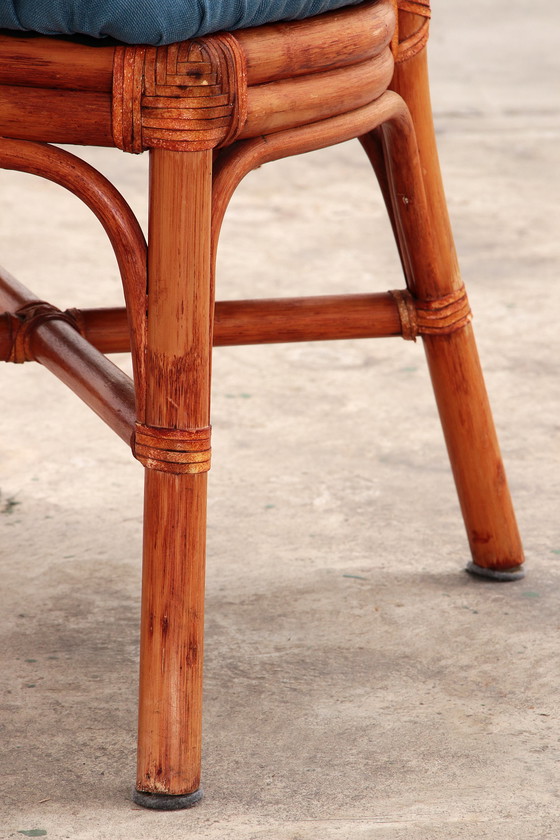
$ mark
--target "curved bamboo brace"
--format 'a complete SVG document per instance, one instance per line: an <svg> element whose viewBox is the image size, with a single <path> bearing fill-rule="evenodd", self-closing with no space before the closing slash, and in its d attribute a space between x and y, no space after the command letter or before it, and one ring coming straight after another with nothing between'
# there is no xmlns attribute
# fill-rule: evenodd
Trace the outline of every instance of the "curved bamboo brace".
<svg viewBox="0 0 560 840"><path fill-rule="evenodd" d="M449 288L442 291L437 278L441 277L439 253L429 220L427 203L412 117L404 100L396 93L388 91L373 103L344 115L309 125L237 143L217 157L214 172L212 232L213 252L215 256L222 221L231 197L241 181L250 171L267 162L289 156L315 150L366 135L379 127L386 137L384 145L387 172L402 200L393 208L396 228L414 229L423 242L422 260L415 253L403 253L408 288L415 298L432 301L449 293ZM463 287L458 273L452 280L454 292Z"/></svg>
<svg viewBox="0 0 560 840"><path fill-rule="evenodd" d="M265 163L298 154L313 151L353 139L372 130L379 125L409 112L402 98L393 92L389 91L371 103L348 113L310 124L239 142L217 155L214 166L212 220L212 243L214 258L221 227L229 202L238 185L249 172Z"/></svg>
<svg viewBox="0 0 560 840"><path fill-rule="evenodd" d="M393 209L393 222L397 230L413 231L422 242L422 250L402 253L408 289L417 302L432 302L448 296L450 292L462 292L463 287L459 272L449 277L432 230L412 117L404 100L396 93L388 91L373 103L344 115L309 125L237 143L217 157L214 170L212 225L212 245L215 258L220 229L229 202L240 181L253 169L267 162L293 155L312 151L358 137L362 139L377 128L382 132L384 141L384 162L387 175L391 182L391 189L401 198ZM412 237L400 237L404 247ZM450 285L442 287L442 276Z"/></svg>
<svg viewBox="0 0 560 840"><path fill-rule="evenodd" d="M45 144L0 138L0 167L37 175L66 188L84 202L92 211L101 223L110 241L116 257L122 280L131 336L132 358L136 390L137 411L140 417L143 411L144 399L145 312L147 277L147 248L144 236L137 220L124 198L110 182L94 168L76 156L62 149Z"/></svg>

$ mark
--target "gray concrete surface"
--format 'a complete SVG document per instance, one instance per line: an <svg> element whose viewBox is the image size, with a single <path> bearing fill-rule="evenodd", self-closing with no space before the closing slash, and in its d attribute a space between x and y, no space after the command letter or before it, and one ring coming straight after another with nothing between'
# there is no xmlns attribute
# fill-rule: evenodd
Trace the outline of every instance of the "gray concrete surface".
<svg viewBox="0 0 560 840"><path fill-rule="evenodd" d="M558 700L559 502L558 167L558 5L552 0L471 0L469 4L435 2L431 55L434 100L443 166L462 266L476 317L476 329L526 549L529 574L523 582L495 586L462 573L468 552L420 346L395 340L217 350L214 360L214 458L210 495L204 765L205 801L193 811L164 815L138 809L128 798L133 780L140 564L141 468L112 434L45 371L33 366L2 368L0 515L2 566L0 623L2 667L0 838L46 835L47 840L160 840L170 837L210 840L517 840L552 840L560 835ZM396 257L377 190L367 188L368 171L357 144L262 168L240 188L226 224L220 255L220 297L392 289L400 285ZM110 305L121 300L115 266L95 220L58 189L24 176L2 173L1 261L14 274L57 305ZM143 217L145 160L89 149L84 155L113 177Z"/></svg>

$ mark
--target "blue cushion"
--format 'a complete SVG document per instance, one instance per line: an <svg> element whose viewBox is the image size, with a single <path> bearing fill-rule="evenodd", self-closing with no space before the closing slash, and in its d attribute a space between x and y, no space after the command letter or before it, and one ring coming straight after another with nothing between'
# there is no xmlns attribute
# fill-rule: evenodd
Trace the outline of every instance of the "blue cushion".
<svg viewBox="0 0 560 840"><path fill-rule="evenodd" d="M108 36L127 43L162 45L222 30L230 30L260 25L271 22L306 18L326 11L356 4L362 0L0 0L0 28L39 32L44 34L87 35L97 38Z"/></svg>

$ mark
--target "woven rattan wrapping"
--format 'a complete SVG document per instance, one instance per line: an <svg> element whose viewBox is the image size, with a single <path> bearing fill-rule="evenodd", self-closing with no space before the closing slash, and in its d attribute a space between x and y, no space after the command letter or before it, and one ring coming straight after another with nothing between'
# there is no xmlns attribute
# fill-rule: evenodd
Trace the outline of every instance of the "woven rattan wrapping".
<svg viewBox="0 0 560 840"><path fill-rule="evenodd" d="M189 473L193 474L206 472L210 469L211 451L211 427L186 430L179 430L149 427L137 422L132 447L134 456L146 467L164 472L179 474Z"/></svg>
<svg viewBox="0 0 560 840"><path fill-rule="evenodd" d="M424 49L427 43L429 36L429 20L431 16L430 0L392 0L395 10L397 24L392 46L394 58L396 63L401 63L412 58ZM399 37L398 24L398 11L408 12L424 18L418 30L407 38L401 41Z"/></svg>
<svg viewBox="0 0 560 840"><path fill-rule="evenodd" d="M466 326L472 319L472 314L464 286L456 291L438 299L429 301L416 299L406 290L396 290L390 292L395 300L398 309L403 339L416 341L417 335L439 335L450 334Z"/></svg>
<svg viewBox="0 0 560 840"><path fill-rule="evenodd" d="M194 151L214 148L232 143L246 119L246 71L243 53L234 36L224 33L202 39L173 44L166 47L148 47L142 46L118 47L115 54L113 82L113 136L116 145L125 151L138 153L146 149L158 147L178 151Z"/></svg>
<svg viewBox="0 0 560 840"><path fill-rule="evenodd" d="M65 322L78 332L82 333L81 326L71 310L63 311L45 301L35 301L22 307L15 313L11 314L12 349L10 356L7 361L18 364L33 360L33 356L29 347L29 340L31 333L45 322L54 320Z"/></svg>

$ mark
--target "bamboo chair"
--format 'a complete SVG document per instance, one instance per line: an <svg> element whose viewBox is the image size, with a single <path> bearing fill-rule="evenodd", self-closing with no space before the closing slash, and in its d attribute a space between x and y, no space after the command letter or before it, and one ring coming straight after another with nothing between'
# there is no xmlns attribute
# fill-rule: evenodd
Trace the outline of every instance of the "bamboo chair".
<svg viewBox="0 0 560 840"><path fill-rule="evenodd" d="M210 466L210 365L212 346L384 336L422 337L472 553L470 571L504 581L522 576L523 555L471 327L471 313L458 268L439 171L430 106L425 49L430 11L428 0L375 0L305 20L217 34L163 47L114 44L93 47L77 41L1 34L0 40L0 166L36 174L64 186L85 202L102 222L116 254L124 286L126 309L62 311L39 299L3 270L0 277L0 358L10 362L39 361L67 384L131 447L133 455L145 466L145 501L138 756L135 802L159 809L188 807L200 799L201 701L207 472ZM217 239L229 200L245 174L264 163L354 138L359 138L382 187L402 260L407 289L378 294L215 303L213 275ZM74 156L48 143L115 146L131 154L151 150L149 244L124 199L102 175ZM133 355L134 383L103 355L129 349Z"/></svg>

